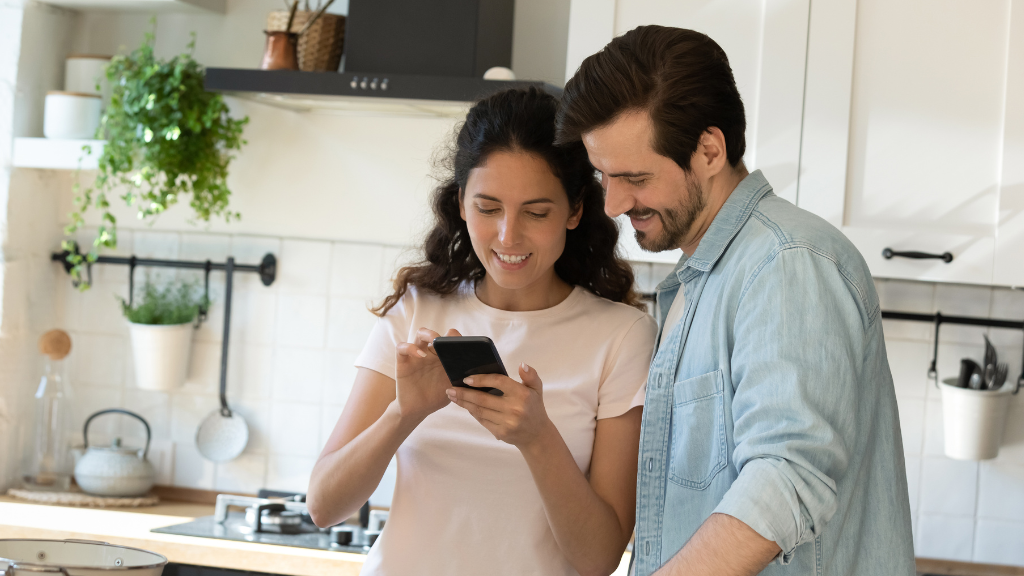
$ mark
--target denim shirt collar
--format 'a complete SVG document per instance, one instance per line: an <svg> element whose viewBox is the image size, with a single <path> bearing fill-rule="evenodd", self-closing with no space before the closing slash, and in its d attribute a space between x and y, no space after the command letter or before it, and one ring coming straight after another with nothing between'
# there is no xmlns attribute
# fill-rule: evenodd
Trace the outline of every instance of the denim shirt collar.
<svg viewBox="0 0 1024 576"><path fill-rule="evenodd" d="M687 268L693 268L693 274L710 271L736 235L749 218L754 208L762 198L772 193L772 188L759 170L755 170L743 179L731 193L705 233L693 255L688 257L684 254L670 275L655 288L659 291L672 288L682 283L688 275Z"/></svg>

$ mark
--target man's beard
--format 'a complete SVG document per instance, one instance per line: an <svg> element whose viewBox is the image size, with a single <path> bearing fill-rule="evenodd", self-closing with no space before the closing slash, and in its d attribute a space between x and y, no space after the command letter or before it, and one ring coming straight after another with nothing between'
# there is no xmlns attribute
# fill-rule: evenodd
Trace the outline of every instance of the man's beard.
<svg viewBox="0 0 1024 576"><path fill-rule="evenodd" d="M661 221L663 230L661 234L657 236L649 235L645 232L635 231L635 238L641 248L650 252L659 252L679 248L683 241L691 232L697 218L707 206L707 199L705 191L696 178L688 174L686 178L687 189L686 194L676 206L659 211L645 207L635 207L626 213L629 217L640 218L653 214Z"/></svg>

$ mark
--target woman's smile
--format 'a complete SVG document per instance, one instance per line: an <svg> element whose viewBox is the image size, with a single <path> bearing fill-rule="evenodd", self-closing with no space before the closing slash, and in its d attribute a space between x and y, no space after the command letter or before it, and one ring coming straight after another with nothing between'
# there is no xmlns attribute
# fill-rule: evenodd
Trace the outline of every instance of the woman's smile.
<svg viewBox="0 0 1024 576"><path fill-rule="evenodd" d="M491 250L500 267L505 270L510 271L520 270L526 266L532 253L522 254L511 254Z"/></svg>

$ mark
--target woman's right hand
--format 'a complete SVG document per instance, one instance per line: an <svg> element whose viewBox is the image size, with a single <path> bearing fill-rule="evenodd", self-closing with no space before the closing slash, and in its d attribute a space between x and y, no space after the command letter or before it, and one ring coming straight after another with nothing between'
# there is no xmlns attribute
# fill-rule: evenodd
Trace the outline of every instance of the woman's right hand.
<svg viewBox="0 0 1024 576"><path fill-rule="evenodd" d="M417 331L415 342L401 343L397 346L396 379L397 407L403 420L418 423L432 413L450 404L446 391L451 385L445 372L430 343L440 334L426 328L421 328ZM447 332L446 336L460 336L456 330L452 329Z"/></svg>

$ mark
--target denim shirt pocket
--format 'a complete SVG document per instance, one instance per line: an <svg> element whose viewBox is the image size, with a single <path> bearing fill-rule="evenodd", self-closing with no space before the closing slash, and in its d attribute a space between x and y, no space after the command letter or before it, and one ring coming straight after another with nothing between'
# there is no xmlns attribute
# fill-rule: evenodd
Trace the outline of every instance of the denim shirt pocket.
<svg viewBox="0 0 1024 576"><path fill-rule="evenodd" d="M723 373L721 369L674 383L673 400L671 446L669 469L669 479L676 484L690 489L701 490L707 487L713 479L726 465L726 447L723 388Z"/></svg>

